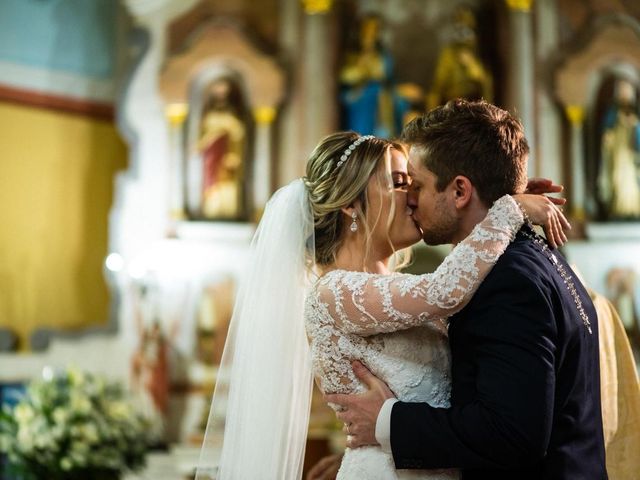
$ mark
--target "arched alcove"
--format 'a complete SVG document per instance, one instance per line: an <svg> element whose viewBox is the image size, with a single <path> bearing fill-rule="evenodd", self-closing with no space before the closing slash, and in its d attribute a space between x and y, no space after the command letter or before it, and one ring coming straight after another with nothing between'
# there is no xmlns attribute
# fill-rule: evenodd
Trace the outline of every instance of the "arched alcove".
<svg viewBox="0 0 640 480"><path fill-rule="evenodd" d="M577 218L594 220L598 217L596 180L599 160L597 135L598 97L603 85L611 75L625 72L624 77L640 79L640 24L634 19L625 15L612 15L606 17L602 17L582 31L566 49L566 53L559 59L555 74L555 94L568 118L571 131L571 157L568 171L571 175L570 190L571 198Z"/></svg>

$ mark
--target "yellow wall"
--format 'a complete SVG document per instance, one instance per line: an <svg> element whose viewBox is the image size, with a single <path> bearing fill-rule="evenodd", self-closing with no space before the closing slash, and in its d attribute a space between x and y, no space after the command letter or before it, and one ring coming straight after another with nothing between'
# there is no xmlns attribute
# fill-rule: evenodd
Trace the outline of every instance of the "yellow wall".
<svg viewBox="0 0 640 480"><path fill-rule="evenodd" d="M72 328L107 322L109 307L109 293L101 271L107 251L108 213L112 203L114 173L126 165L126 149L112 123L83 116L50 111L0 102L0 326L11 328L19 335L22 349L27 347L29 336L35 328L43 326Z"/></svg>

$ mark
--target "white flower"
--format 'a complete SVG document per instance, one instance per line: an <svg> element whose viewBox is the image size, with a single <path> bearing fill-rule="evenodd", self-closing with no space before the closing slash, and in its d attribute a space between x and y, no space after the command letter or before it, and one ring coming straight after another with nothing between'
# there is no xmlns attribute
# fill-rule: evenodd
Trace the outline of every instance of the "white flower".
<svg viewBox="0 0 640 480"><path fill-rule="evenodd" d="M56 407L53 411L52 416L55 423L61 425L65 425L68 420L70 416L70 412L67 410L61 407Z"/></svg>
<svg viewBox="0 0 640 480"><path fill-rule="evenodd" d="M21 450L26 453L29 453L34 450L33 435L29 428L24 426L20 426L18 430L17 439L20 449Z"/></svg>
<svg viewBox="0 0 640 480"><path fill-rule="evenodd" d="M91 403L87 397L81 393L77 392L72 392L70 396L71 410L79 414L87 414L91 412Z"/></svg>
<svg viewBox="0 0 640 480"><path fill-rule="evenodd" d="M68 471L72 469L73 465L72 460L67 457L63 457L60 461L60 466L62 470Z"/></svg>
<svg viewBox="0 0 640 480"><path fill-rule="evenodd" d="M14 413L17 423L22 425L26 424L31 421L35 417L35 413L33 409L30 405L23 403L19 403L15 408Z"/></svg>
<svg viewBox="0 0 640 480"><path fill-rule="evenodd" d="M113 419L118 420L127 420L131 414L131 410L130 406L123 402L119 401L115 401L108 404L107 407L108 413Z"/></svg>
<svg viewBox="0 0 640 480"><path fill-rule="evenodd" d="M81 425L79 433L81 438L85 441L90 444L95 444L99 442L99 438L98 431L97 427L93 424L88 424Z"/></svg>
<svg viewBox="0 0 640 480"><path fill-rule="evenodd" d="M33 442L36 448L44 450L57 450L57 443L53 435L49 432L43 431L36 436Z"/></svg>
<svg viewBox="0 0 640 480"><path fill-rule="evenodd" d="M74 464L80 467L83 467L87 465L90 448L88 445L80 441L73 441L70 447L69 454Z"/></svg>
<svg viewBox="0 0 640 480"><path fill-rule="evenodd" d="M70 367L69 369L68 367L68 376L72 386L81 386L85 379L86 378L84 373L80 370L74 367Z"/></svg>

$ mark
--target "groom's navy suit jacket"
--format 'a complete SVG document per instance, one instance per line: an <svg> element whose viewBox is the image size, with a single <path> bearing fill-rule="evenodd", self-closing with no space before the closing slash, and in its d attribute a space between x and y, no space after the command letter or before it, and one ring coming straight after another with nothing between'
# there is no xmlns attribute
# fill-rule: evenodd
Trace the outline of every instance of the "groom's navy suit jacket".
<svg viewBox="0 0 640 480"><path fill-rule="evenodd" d="M601 413L597 315L583 286L558 252L553 252L572 278L593 332L588 332L574 300L558 271L531 240L523 236L524 227L479 288L469 304L450 320L449 339L452 356L452 384L451 409L433 408L426 404L397 402L393 407L391 419L391 444L396 468L425 469L452 467L462 468L463 479L524 479L600 480L607 479Z"/></svg>

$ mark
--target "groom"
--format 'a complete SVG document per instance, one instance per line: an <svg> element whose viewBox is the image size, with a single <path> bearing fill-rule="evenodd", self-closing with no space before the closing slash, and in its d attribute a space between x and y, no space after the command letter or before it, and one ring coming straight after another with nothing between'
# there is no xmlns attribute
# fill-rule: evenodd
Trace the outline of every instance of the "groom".
<svg viewBox="0 0 640 480"><path fill-rule="evenodd" d="M452 358L451 408L434 408L427 404L398 402L385 384L355 362L354 370L370 389L362 395L326 395L326 400L344 407L337 417L348 425L348 446L353 447L377 443L392 454L397 469L462 468L463 479L521 480L560 479L607 479L601 417L597 314L583 286L562 257L525 225L494 267L467 306L450 319L449 336ZM459 243L485 216L490 205L502 195L525 190L528 148L521 124L507 112L485 102L455 100L412 121L402 133L410 148L413 183L409 201L427 244Z"/></svg>

